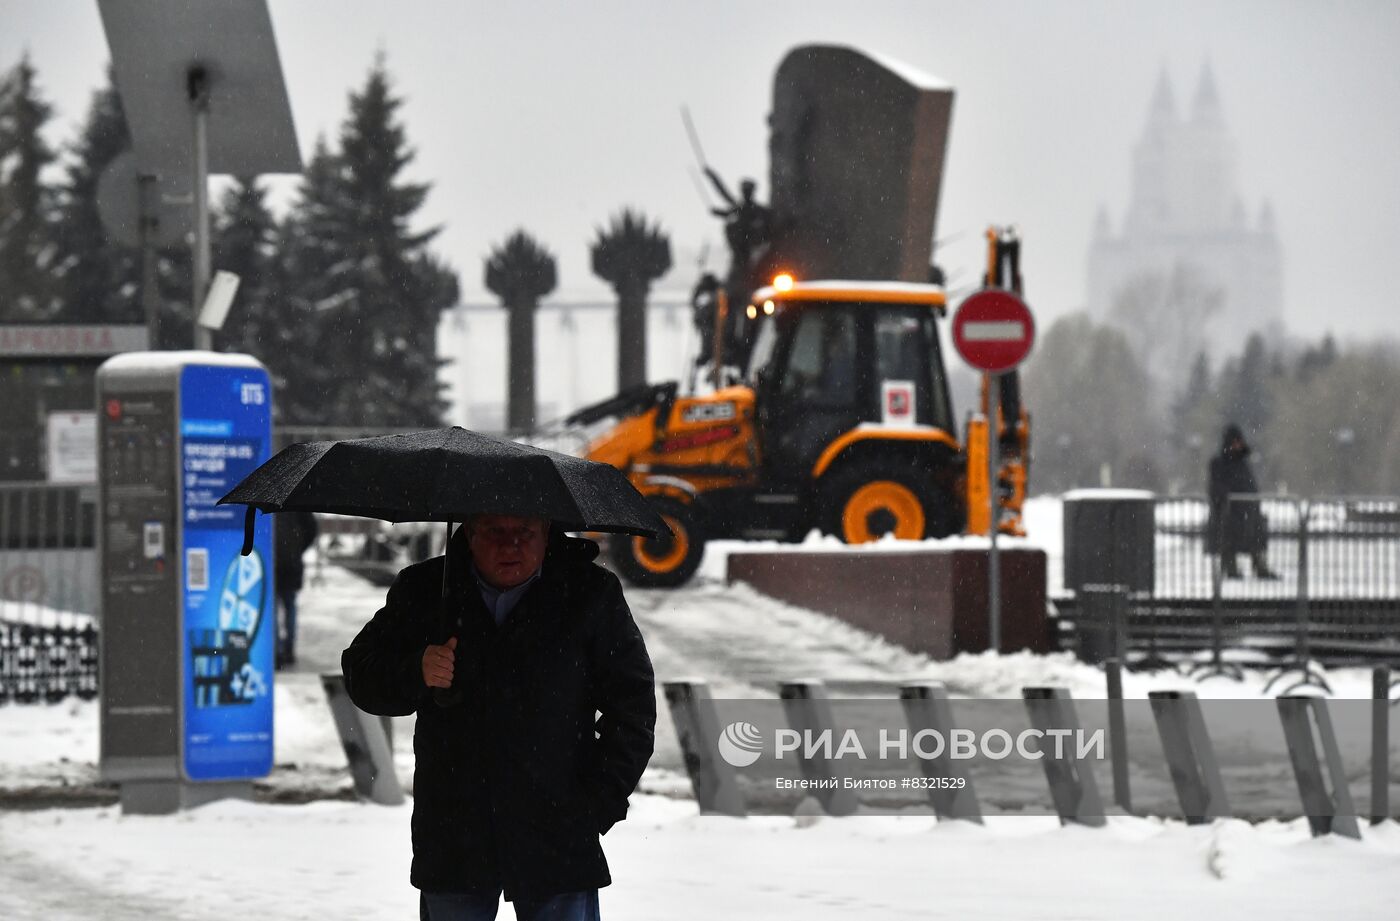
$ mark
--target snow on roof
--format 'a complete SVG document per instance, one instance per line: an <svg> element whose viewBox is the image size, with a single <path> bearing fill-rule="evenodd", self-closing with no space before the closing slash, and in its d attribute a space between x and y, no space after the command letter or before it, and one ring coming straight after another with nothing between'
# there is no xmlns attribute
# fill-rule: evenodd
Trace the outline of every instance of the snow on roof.
<svg viewBox="0 0 1400 921"><path fill-rule="evenodd" d="M792 290L818 290L859 288L880 291L938 295L945 293L942 286L932 284L891 281L861 280L820 280L816 281L795 281Z"/></svg>
<svg viewBox="0 0 1400 921"><path fill-rule="evenodd" d="M951 84L903 62L876 52L862 51L864 55L909 83L923 90L942 91L952 92L953 88Z"/></svg>
<svg viewBox="0 0 1400 921"><path fill-rule="evenodd" d="M931 303L944 303L946 296L943 286L923 283L865 280L838 280L826 279L817 281L796 281L785 291L770 285L755 291L751 297L751 302L758 303L768 299L803 299L804 296L831 294L844 296L854 292L876 296L872 299L880 299L881 295L893 299L925 301Z"/></svg>
<svg viewBox="0 0 1400 921"><path fill-rule="evenodd" d="M147 372L173 370L188 365L259 368L263 366L254 358L246 354L191 350L180 351L151 351L122 353L104 362L102 369L109 372Z"/></svg>
<svg viewBox="0 0 1400 921"><path fill-rule="evenodd" d="M1062 498L1066 501L1095 500L1117 500L1128 499L1141 500L1154 498L1155 494L1147 490L1118 488L1082 488L1066 492Z"/></svg>

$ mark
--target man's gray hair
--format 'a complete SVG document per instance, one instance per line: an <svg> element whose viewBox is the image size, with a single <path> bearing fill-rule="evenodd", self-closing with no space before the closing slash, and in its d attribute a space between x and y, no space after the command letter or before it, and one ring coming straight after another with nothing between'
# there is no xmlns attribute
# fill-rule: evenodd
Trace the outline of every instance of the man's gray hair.
<svg viewBox="0 0 1400 921"><path fill-rule="evenodd" d="M463 523L468 535L474 533L476 523L482 518L500 515L510 515L538 520L544 523L544 528L547 533L552 523L547 516L533 513L517 512L480 512L467 515Z"/></svg>

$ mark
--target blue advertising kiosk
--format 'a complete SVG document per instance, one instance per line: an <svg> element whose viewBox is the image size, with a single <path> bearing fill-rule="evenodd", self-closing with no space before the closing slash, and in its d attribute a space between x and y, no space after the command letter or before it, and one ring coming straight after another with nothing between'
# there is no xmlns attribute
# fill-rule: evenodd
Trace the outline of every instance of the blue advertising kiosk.
<svg viewBox="0 0 1400 921"><path fill-rule="evenodd" d="M252 780L269 774L273 760L273 675L277 628L271 524L265 515L257 520L252 553L240 555L245 533L242 507L216 506L217 500L271 455L271 389L267 371L250 356L205 352L142 352L120 355L105 362L97 373L101 627L100 773L104 781L119 784L123 812L167 813L222 797L250 797Z"/></svg>

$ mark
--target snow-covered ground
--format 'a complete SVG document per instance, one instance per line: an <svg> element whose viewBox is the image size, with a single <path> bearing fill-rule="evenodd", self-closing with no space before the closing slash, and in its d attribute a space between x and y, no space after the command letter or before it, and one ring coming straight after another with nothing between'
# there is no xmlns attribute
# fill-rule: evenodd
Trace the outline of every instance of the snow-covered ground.
<svg viewBox="0 0 1400 921"><path fill-rule="evenodd" d="M819 918L1313 918L1345 908L1347 918L1392 918L1400 895L1400 825L1367 828L1364 840L1310 839L1305 819L1188 827L1176 820L1114 816L1106 829L1061 828L1051 816L993 816L980 828L915 816L822 819L758 816L740 820L698 815L685 778L673 727L663 704L655 756L626 821L604 839L616 883L602 895L608 919ZM317 675L339 669L339 652L380 603L385 592L334 566L303 591L299 666L276 677L276 768L254 803L222 802L169 817L124 816L112 805L73 807L111 794L96 785L97 711L95 703L0 708L0 793L10 808L0 812L0 919L193 919L244 916L269 919L415 917L416 901L408 880L410 806L387 808L345 801L352 786ZM1103 697L1103 673L1066 655L973 655L939 663L812 612L794 608L716 578L731 547L715 545L694 585L677 592L628 591L661 680L697 676L707 679L717 697L772 698L780 679L811 675L865 693L909 679L942 680L958 697L1017 698L1023 685L1064 685L1079 699ZM1032 540L1059 556L1058 504L1033 504L1026 514ZM1204 697L1262 700L1266 675L1251 673L1241 682L1218 680L1194 687ZM1368 697L1369 674L1344 669L1328 674L1338 697ZM1173 674L1130 674L1126 696L1189 685ZM406 784L412 774L412 717L396 720L397 768ZM1297 802L1290 778L1280 774L1280 802ZM1351 778L1356 791L1365 787L1364 764Z"/></svg>
<svg viewBox="0 0 1400 921"><path fill-rule="evenodd" d="M1143 819L1116 819L1105 829L1060 828L1050 819L1006 819L983 828L922 818L848 818L800 824L788 818L697 817L693 802L637 795L628 819L603 839L616 883L601 894L603 916L611 920L666 921L858 919L1241 919L1394 918L1400 884L1400 830L1392 824L1370 833L1365 841L1310 839L1303 823L1249 825L1235 820L1201 828ZM406 919L416 917L416 893L407 885L410 806L387 808L339 802L286 806L225 802L171 817L121 817L115 807L6 814L0 818L0 918L54 921L193 921L197 919Z"/></svg>

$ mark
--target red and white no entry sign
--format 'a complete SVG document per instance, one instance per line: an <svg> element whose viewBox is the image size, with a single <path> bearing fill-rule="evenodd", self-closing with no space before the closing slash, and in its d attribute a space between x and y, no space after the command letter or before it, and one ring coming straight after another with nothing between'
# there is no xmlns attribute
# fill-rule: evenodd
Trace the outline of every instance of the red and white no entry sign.
<svg viewBox="0 0 1400 921"><path fill-rule="evenodd" d="M953 342L958 352L969 365L984 372L997 373L1008 371L1019 365L1030 352L1035 336L1034 320L1028 306L1016 294L1000 289L984 289L969 296L956 311L952 325Z"/></svg>

